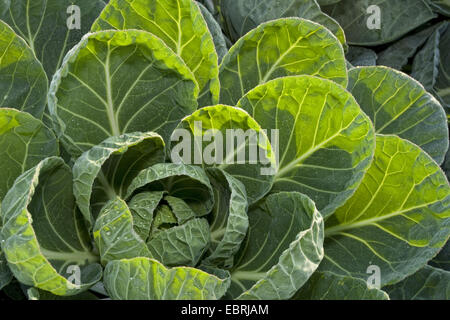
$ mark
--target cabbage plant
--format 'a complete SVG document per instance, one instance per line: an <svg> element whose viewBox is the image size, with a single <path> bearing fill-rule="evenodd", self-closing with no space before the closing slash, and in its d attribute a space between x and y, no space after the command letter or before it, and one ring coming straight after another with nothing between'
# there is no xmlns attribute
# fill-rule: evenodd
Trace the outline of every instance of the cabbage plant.
<svg viewBox="0 0 450 320"><path fill-rule="evenodd" d="M113 0L90 9L92 28L83 36L71 33L65 36L78 41L70 49L55 42L52 52L62 58L56 62L41 57L39 30L33 35L7 23L28 12L22 8L11 9L0 24L1 77L0 95L5 97L0 109L0 173L1 225L0 288L17 282L31 299L68 296L84 298L89 291L114 299L366 299L413 298L418 286L429 287L430 276L449 284L449 272L428 264L442 250L450 235L450 185L441 167L449 147L447 118L442 104L416 80L402 72L383 66L350 67L345 54L347 47L343 30L335 20L321 11L316 1L297 1L309 6L311 13L307 17L272 16L238 20L245 6L218 22L207 8L192 0ZM428 298L441 297L443 286L431 286ZM60 22L51 18L59 9L52 5L42 21ZM220 23L228 24L233 45L222 32ZM0 8L6 9L8 1L0 1ZM223 1L224 13L232 8Z"/></svg>

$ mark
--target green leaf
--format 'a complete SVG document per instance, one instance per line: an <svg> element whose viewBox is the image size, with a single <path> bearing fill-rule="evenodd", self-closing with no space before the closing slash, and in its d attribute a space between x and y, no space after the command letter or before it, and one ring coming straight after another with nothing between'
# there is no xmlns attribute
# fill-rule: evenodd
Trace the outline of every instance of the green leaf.
<svg viewBox="0 0 450 320"><path fill-rule="evenodd" d="M104 274L105 286L113 299L128 300L207 300L220 299L225 293L229 286L229 278L221 279L216 276L212 275L200 270L188 267L178 267L170 269L165 268L162 264L155 260L144 258L136 258L127 260L118 260L110 262L106 267Z"/></svg>
<svg viewBox="0 0 450 320"><path fill-rule="evenodd" d="M241 109L223 105L218 105L198 110L188 117L184 118L172 135L171 156L173 162L177 163L181 162L199 165L205 168L216 167L223 170L243 183L247 193L249 204L253 203L260 199L270 191L273 179L273 172L276 168L275 155L266 134L254 119ZM183 150L183 158L177 153ZM175 144L181 138L181 142Z"/></svg>
<svg viewBox="0 0 450 320"><path fill-rule="evenodd" d="M78 158L73 166L74 184L74 193L78 206L86 219L92 225L100 210L107 201L113 199L117 196L124 197L128 187L131 182L137 175L142 170L154 164L164 161L165 156L164 143L161 137L154 133L134 133L111 137L87 151Z"/></svg>
<svg viewBox="0 0 450 320"><path fill-rule="evenodd" d="M221 85L220 102L224 104L235 105L239 99L252 89L273 79L293 75L316 75L320 77L333 80L342 85L347 86L347 74L343 49L339 42L325 27L307 20L295 18L285 18L262 24L237 41L224 58L221 65L219 74Z"/></svg>
<svg viewBox="0 0 450 320"><path fill-rule="evenodd" d="M83 35L89 31L92 23L97 17L105 5L104 1L98 0L0 0L0 19L6 22L13 28L15 32L25 40L31 48L37 58L41 61L49 79L51 79L53 75L60 66L66 53L75 45L79 42ZM72 5L79 6L80 24L78 29L76 17L77 10L70 10Z"/></svg>
<svg viewBox="0 0 450 320"><path fill-rule="evenodd" d="M104 206L96 220L93 231L93 236L101 257L101 261L105 266L109 261L138 257L153 257L144 241L135 231L133 217L125 201L118 198L110 201Z"/></svg>
<svg viewBox="0 0 450 320"><path fill-rule="evenodd" d="M55 156L59 153L56 138L53 133L38 120L26 112L22 112L14 109L0 108L0 150L2 150L0 154L0 205L3 198L14 183L15 179L25 171L35 166L42 160L49 156Z"/></svg>
<svg viewBox="0 0 450 320"><path fill-rule="evenodd" d="M167 140L179 120L194 111L197 107L198 87L191 72L180 58L176 55L157 37L144 31L130 30L126 31L105 31L86 35L81 41L66 57L61 68L54 76L49 93L49 109L54 121L54 125L66 149L75 157L111 136L117 136L125 133L155 131Z"/></svg>
<svg viewBox="0 0 450 320"><path fill-rule="evenodd" d="M181 199L174 197L169 196L165 196L164 199L168 204L173 213L176 217L177 220L179 224L183 224L187 222L189 220L198 216L203 216L203 214L198 215L193 211L192 210L186 202Z"/></svg>
<svg viewBox="0 0 450 320"><path fill-rule="evenodd" d="M203 265L211 265L229 269L233 263L233 257L239 249L246 235L249 223L247 214L248 204L245 188L241 182L222 170L215 168L210 168L207 172L214 190L215 198L215 206L211 214L210 219L212 246L209 254L202 262Z"/></svg>
<svg viewBox="0 0 450 320"><path fill-rule="evenodd" d="M209 30L212 36L214 44L218 57L218 63L221 63L228 50L225 37L223 33L220 25L214 17L206 7L200 3L197 3L205 20L207 24Z"/></svg>
<svg viewBox="0 0 450 320"><path fill-rule="evenodd" d="M361 180L372 159L375 141L373 129L370 119L364 114L352 96L340 86L331 81L309 76L298 76L278 79L257 87L240 100L237 106L249 112L260 125L268 130L274 129L279 130L279 143L277 148L273 146L278 152L279 163L273 186L272 192L285 191L297 191L307 195L315 202L318 209L324 217L328 217L351 196Z"/></svg>
<svg viewBox="0 0 450 320"><path fill-rule="evenodd" d="M241 250L236 257L235 267L231 270L231 277L232 285L228 293L234 298L243 299L290 299L315 271L323 257L323 221L322 217L315 207L314 203L307 197L298 192L273 194L269 196L258 206L249 211L249 217L250 225L248 234Z"/></svg>
<svg viewBox="0 0 450 320"><path fill-rule="evenodd" d="M437 100L430 94L426 92L422 85L407 75L390 68L377 66L379 67L366 67L356 68L349 71L349 82L348 89L353 95L363 110L373 121L376 133L397 135L418 145L440 164L443 162L449 145L447 120L444 110Z"/></svg>
<svg viewBox="0 0 450 320"><path fill-rule="evenodd" d="M448 17L450 17L450 1L448 0L427 0L427 2L435 12L437 12L447 16Z"/></svg>
<svg viewBox="0 0 450 320"><path fill-rule="evenodd" d="M2 251L0 250L0 290L2 290L5 286L9 284L13 278L13 276L8 266L7 267L7 262Z"/></svg>
<svg viewBox="0 0 450 320"><path fill-rule="evenodd" d="M19 177L2 202L1 215L3 227L1 231L3 240L2 247L10 268L14 275L21 283L39 288L57 295L73 295L86 290L101 279L102 273L100 265L95 263L99 259L92 251L89 234L84 225L83 219L76 207L72 192L72 177L70 169L60 158L52 157L42 161L35 167L27 171ZM71 269L78 269L80 278L76 279L77 271L73 274ZM70 275L75 275L74 280Z"/></svg>
<svg viewBox="0 0 450 320"><path fill-rule="evenodd" d="M384 289L388 292L391 299L396 300L450 300L450 272L428 266L425 266L424 268L400 282L392 286L385 287Z"/></svg>
<svg viewBox="0 0 450 320"><path fill-rule="evenodd" d="M430 259L436 255L450 236L450 187L445 176L437 164L417 146L396 136L388 136L378 135L374 160L363 181L351 199L332 216L328 219L325 228L325 257L319 269L366 280L369 276L366 272L369 266L378 266L380 273L380 286L395 283L414 273L423 267Z"/></svg>
<svg viewBox="0 0 450 320"><path fill-rule="evenodd" d="M380 53L379 52L378 57L377 64L387 66L398 70L402 70L402 68L408 64L408 60L414 56L419 48L427 41L431 34L435 31L437 26L434 25L432 26L412 35L406 37L396 42Z"/></svg>
<svg viewBox="0 0 450 320"><path fill-rule="evenodd" d="M354 66L375 66L377 61L377 56L376 52L372 50L367 48L354 46L350 46L348 51L346 55L347 60Z"/></svg>
<svg viewBox="0 0 450 320"><path fill-rule="evenodd" d="M48 85L48 81L41 63L36 58L33 52L28 46L23 39L16 35L12 29L4 22L0 21L0 54L1 58L0 63L0 108L8 107L13 108L30 113L37 118L41 119L45 108Z"/></svg>
<svg viewBox="0 0 450 320"><path fill-rule="evenodd" d="M129 186L126 197L127 200L135 192L143 189L151 191L166 191L171 196L179 198L185 201L198 216L202 216L208 214L211 210L214 204L214 195L208 178L204 170L196 166L168 163L160 163L141 171L134 179Z"/></svg>
<svg viewBox="0 0 450 320"><path fill-rule="evenodd" d="M395 1L375 0L343 0L334 5L321 7L326 13L338 21L344 30L349 44L364 46L373 46L388 43L394 41L430 20L436 17L424 0L399 0ZM380 28L372 28L372 21L377 18L376 11L372 10L371 6L376 6L379 8ZM373 27L377 27L375 23Z"/></svg>
<svg viewBox="0 0 450 320"><path fill-rule="evenodd" d="M153 221L154 213L157 207L163 198L165 192L144 192L135 195L130 201L128 205L133 219L133 226L135 231L139 236L142 240L147 241L150 234L151 226Z"/></svg>
<svg viewBox="0 0 450 320"><path fill-rule="evenodd" d="M389 298L386 292L373 288L368 288L366 282L360 279L353 278L349 276L337 275L330 272L322 272L316 271L308 281L293 298L295 300L388 300Z"/></svg>
<svg viewBox="0 0 450 320"><path fill-rule="evenodd" d="M430 265L434 266L434 267L442 269L448 271L450 271L450 243L448 240L446 244L436 257L431 261L430 260Z"/></svg>
<svg viewBox="0 0 450 320"><path fill-rule="evenodd" d="M435 85L436 96L447 109L450 109L450 64L447 62L450 61L450 23L447 22L447 28L445 32L440 36L439 47L439 58L438 73Z"/></svg>
<svg viewBox="0 0 450 320"><path fill-rule="evenodd" d="M194 75L201 93L200 97L211 95L210 99L205 101L206 105L217 104L220 88L218 77L218 59L212 36L197 4L191 0L167 0L163 1L153 0L111 0L92 27L92 31L108 30L113 29L119 30L134 29L147 31L162 39L166 45L182 58Z"/></svg>
<svg viewBox="0 0 450 320"><path fill-rule="evenodd" d="M201 218L203 219L192 219L182 225L173 227L159 232L147 242L148 247L151 253L153 258L159 261L166 266L196 266L203 255L206 251L211 241L208 220Z"/></svg>
<svg viewBox="0 0 450 320"><path fill-rule="evenodd" d="M345 36L343 30L335 20L322 12L318 4L315 0L289 0L285 1L269 0L221 0L221 8L233 40L237 40L249 31L255 28L262 23L279 18L294 17L302 18L314 21L324 26L333 32L342 44L345 44Z"/></svg>

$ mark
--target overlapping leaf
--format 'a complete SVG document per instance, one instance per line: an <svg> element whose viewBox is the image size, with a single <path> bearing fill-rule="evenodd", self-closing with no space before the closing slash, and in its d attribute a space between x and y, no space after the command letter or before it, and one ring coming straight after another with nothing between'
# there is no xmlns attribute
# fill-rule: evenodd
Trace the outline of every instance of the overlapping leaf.
<svg viewBox="0 0 450 320"><path fill-rule="evenodd" d="M380 268L380 280L381 286L398 282L422 268L427 262L437 254L450 235L450 186L445 176L437 164L417 146L396 136L385 136L379 135L377 139L375 158L362 183L350 200L327 220L325 231L325 256L319 270L366 279L366 271L371 265Z"/></svg>
<svg viewBox="0 0 450 320"><path fill-rule="evenodd" d="M83 219L76 207L72 192L72 178L70 168L59 158L51 157L42 161L35 167L27 171L19 177L2 202L1 214L2 222L2 249L6 257L9 266L14 275L21 283L45 290L57 295L71 295L76 294L87 289L100 279L102 274L101 267L95 262L99 259L92 251L88 232L85 228ZM72 279L71 275L78 276L71 272L79 269L79 278Z"/></svg>
<svg viewBox="0 0 450 320"><path fill-rule="evenodd" d="M347 84L347 74L343 49L339 42L325 27L307 20L294 18L286 18L263 23L237 41L224 58L220 67L219 75L221 87L220 103L233 105L250 90L275 78L294 75L316 75L323 78L330 79L344 86Z"/></svg>
<svg viewBox="0 0 450 320"><path fill-rule="evenodd" d="M424 89L422 85L407 75L386 67L363 67L349 70L349 83L348 88L358 102L362 109L373 121L376 132L382 134L392 134L397 135L418 145L432 157L439 164L443 162L448 149L448 127L445 112L438 101Z"/></svg>
<svg viewBox="0 0 450 320"><path fill-rule="evenodd" d="M216 103L218 98L220 87L218 80L218 57L214 45L213 39L207 25L197 4L192 0L167 0L163 1L153 0L111 0L92 27L92 31L108 30L113 29L119 30L134 29L148 31L163 40L166 45L182 58L194 75L199 87L203 105L210 105Z"/></svg>
<svg viewBox="0 0 450 320"><path fill-rule="evenodd" d="M125 133L155 131L167 140L179 120L197 108L198 87L191 72L181 59L170 50L160 39L145 31L129 30L127 31L103 31L85 36L82 40L66 57L61 68L55 76L52 82L49 95L49 108L56 129L66 148L73 156L77 156L111 136L117 136Z"/></svg>
<svg viewBox="0 0 450 320"><path fill-rule="evenodd" d="M373 155L375 142L372 124L351 95L340 86L331 81L309 76L300 76L277 79L260 86L251 91L239 101L238 106L249 112L262 127L268 130L279 130L279 145L272 147L278 151L279 164L272 191L297 191L307 195L313 200L324 217L329 216L350 197L361 181Z"/></svg>

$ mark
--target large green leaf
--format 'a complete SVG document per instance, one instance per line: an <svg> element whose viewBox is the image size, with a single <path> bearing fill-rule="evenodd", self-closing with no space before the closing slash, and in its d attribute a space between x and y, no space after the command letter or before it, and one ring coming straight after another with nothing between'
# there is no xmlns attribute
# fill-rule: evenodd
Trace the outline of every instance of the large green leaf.
<svg viewBox="0 0 450 320"><path fill-rule="evenodd" d="M233 257L239 249L246 235L248 228L248 219L247 212L248 206L245 188L241 182L222 170L215 168L210 168L207 172L214 190L215 200L215 206L210 217L212 245L209 255L201 262L205 265L211 265L226 268L231 268L233 263Z"/></svg>
<svg viewBox="0 0 450 320"><path fill-rule="evenodd" d="M238 106L249 112L263 128L279 130L279 145L275 148L279 154L279 163L272 191L297 191L307 195L312 199L323 216L329 216L350 197L361 181L373 155L375 141L373 129L370 119L363 113L353 97L343 88L331 81L309 76L298 76L277 79L260 86L251 91L239 101Z"/></svg>
<svg viewBox="0 0 450 320"><path fill-rule="evenodd" d="M410 31L432 19L436 16L424 0L398 0L394 1L376 0L343 0L338 3L330 6L323 6L322 8L325 12L338 21L344 30L349 44L371 46L392 42L396 40ZM377 18L375 10L371 10L374 6L378 6L380 15L380 22L379 29L370 29L369 26L373 18Z"/></svg>
<svg viewBox="0 0 450 320"><path fill-rule="evenodd" d="M118 30L135 29L147 31L162 39L164 43L182 58L194 75L201 92L200 96L211 95L210 99L203 101L203 105L215 104L218 100L220 85L218 79L218 57L214 45L213 39L207 25L197 4L192 0L111 0L92 27L93 31L107 30L114 29Z"/></svg>
<svg viewBox="0 0 450 320"><path fill-rule="evenodd" d="M49 79L51 79L53 75L60 66L66 53L89 31L92 23L106 4L101 0L0 0L0 19L9 24L14 30L19 35L28 43L37 58L41 61ZM72 10L73 4L80 9L79 16L80 25L77 27L77 9Z"/></svg>
<svg viewBox="0 0 450 320"><path fill-rule="evenodd" d="M428 266L425 266L424 268L402 281L392 286L385 287L385 288L392 300L450 300L450 272Z"/></svg>
<svg viewBox="0 0 450 320"><path fill-rule="evenodd" d="M35 57L33 52L28 46L23 39L16 35L10 27L0 20L0 54L1 58L0 63L0 108L8 107L13 108L30 113L37 118L41 119L45 108L48 85L47 77L41 64Z"/></svg>
<svg viewBox="0 0 450 320"><path fill-rule="evenodd" d="M159 135L152 133L132 133L119 136L110 137L100 144L87 151L77 159L73 167L74 183L74 194L79 208L86 219L92 225L96 218L99 211L108 200L114 199L116 195L124 197L128 187L131 182L137 175L142 170L156 163L164 162L165 153L163 140Z"/></svg>
<svg viewBox="0 0 450 320"><path fill-rule="evenodd" d="M385 292L374 288L368 288L366 282L360 279L353 278L349 276L337 275L330 272L322 272L316 271L311 277L293 298L296 300L386 300L390 298Z"/></svg>
<svg viewBox="0 0 450 320"><path fill-rule="evenodd" d="M345 36L343 30L336 21L322 12L318 4L315 0L287 0L283 1L271 0L221 0L220 5L228 27L231 37L236 40L262 23L279 18L292 17L297 17L307 19L318 23L324 26L333 32L343 45L345 42Z"/></svg>
<svg viewBox="0 0 450 320"><path fill-rule="evenodd" d="M221 85L220 102L224 104L235 105L239 99L252 89L273 79L286 76L307 74L333 80L342 85L347 86L347 75L344 52L340 43L325 27L307 20L295 18L285 18L262 24L237 41L224 58L221 65L219 74Z"/></svg>
<svg viewBox="0 0 450 320"><path fill-rule="evenodd" d="M349 82L348 89L353 95L363 110L373 121L376 133L397 135L418 145L440 164L443 162L449 145L448 138L448 128L446 115L441 105L431 94L427 93L421 84L407 75L390 68L377 66L379 67L368 67L356 68L349 71Z"/></svg>
<svg viewBox="0 0 450 320"><path fill-rule="evenodd" d="M49 94L49 107L55 128L60 136L65 147L73 156L77 156L109 137L131 132L142 131L140 132L155 131L167 140L179 120L197 108L198 87L191 72L181 59L170 50L160 39L145 31L130 30L126 31L103 31L85 36L82 40L66 57L61 68L53 78Z"/></svg>
<svg viewBox="0 0 450 320"><path fill-rule="evenodd" d="M255 203L271 190L273 178L273 174L276 170L276 162L275 155L266 134L254 119L241 109L223 105L218 105L203 108L183 119L172 136L172 146L171 154L173 162L181 162L199 165L203 167L216 167L225 171L242 182L245 186L249 204ZM180 151L183 151L183 157L179 156Z"/></svg>
<svg viewBox="0 0 450 320"><path fill-rule="evenodd" d="M127 191L125 199L129 199L134 193L143 189L151 191L166 191L171 196L179 198L184 200L198 216L202 216L208 214L211 210L214 204L214 196L212 188L208 178L206 174L202 168L196 166L168 163L159 163L140 172L132 181Z"/></svg>
<svg viewBox="0 0 450 320"><path fill-rule="evenodd" d="M84 225L84 221L75 204L72 191L72 177L70 168L60 158L52 157L42 161L35 167L27 171L19 177L2 202L1 215L3 227L1 231L3 240L2 247L10 268L14 275L21 283L45 290L57 295L71 295L76 294L87 289L101 278L102 273L100 265L96 263L98 256L93 253L88 232ZM71 269L79 269L79 278L71 281Z"/></svg>
<svg viewBox="0 0 450 320"><path fill-rule="evenodd" d="M380 273L380 282L381 286L397 282L421 269L430 259L436 255L450 236L450 187L445 176L437 164L417 146L396 136L387 136L379 135L377 138L375 158L362 183L350 200L327 220L325 231L325 257L319 270L366 279L370 277L366 272L370 266L378 266Z"/></svg>
<svg viewBox="0 0 450 320"><path fill-rule="evenodd" d="M13 186L15 179L25 171L35 166L42 160L49 156L56 156L58 153L58 146L54 134L38 120L27 113L13 109L1 108L0 113L0 203L10 188Z"/></svg>
<svg viewBox="0 0 450 320"><path fill-rule="evenodd" d="M437 12L447 16L448 17L450 17L450 1L448 0L428 0L426 1L430 4L431 8Z"/></svg>
<svg viewBox="0 0 450 320"><path fill-rule="evenodd" d="M222 279L200 270L188 267L179 267L168 269L156 260L145 258L135 258L127 260L118 260L110 262L106 267L104 274L104 279L107 290L113 299L144 300L207 300L220 299L225 293L229 286L229 278Z"/></svg>
<svg viewBox="0 0 450 320"><path fill-rule="evenodd" d="M315 271L323 257L323 221L322 217L315 207L314 203L307 197L298 192L272 194L249 212L249 231L240 251L236 257L235 266L231 272L232 285L228 293L234 298L243 299L290 299Z"/></svg>

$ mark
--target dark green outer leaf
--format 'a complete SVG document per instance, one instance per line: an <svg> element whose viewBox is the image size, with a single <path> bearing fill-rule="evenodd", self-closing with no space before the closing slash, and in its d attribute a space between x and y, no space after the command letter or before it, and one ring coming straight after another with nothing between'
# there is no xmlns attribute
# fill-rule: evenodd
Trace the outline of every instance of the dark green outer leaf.
<svg viewBox="0 0 450 320"><path fill-rule="evenodd" d="M376 133L397 135L418 145L425 151L439 164L443 162L449 146L448 138L449 134L446 115L441 105L432 95L428 93L420 83L407 75L390 68L378 66L376 67L365 67L355 68L349 71L349 82L348 89L353 95L363 110L373 121Z"/></svg>
<svg viewBox="0 0 450 320"><path fill-rule="evenodd" d="M388 300L389 296L386 292L373 288L374 289L369 289L365 281L347 276L337 275L330 272L324 272L316 271L308 281L293 298L295 300Z"/></svg>
<svg viewBox="0 0 450 320"><path fill-rule="evenodd" d="M7 267L7 263L3 253L0 248L0 290L11 282L13 276L8 266Z"/></svg>
<svg viewBox="0 0 450 320"><path fill-rule="evenodd" d="M361 184L352 197L327 220L325 231L325 256L319 268L320 271L330 271L337 274L355 277L365 280L369 278L368 270L369 266L378 266L380 273L380 287L398 282L419 270L441 250L450 235L450 186L445 176L437 164L423 151L412 143L395 136L378 135L374 160L367 172Z"/></svg>
<svg viewBox="0 0 450 320"><path fill-rule="evenodd" d="M245 34L262 23L276 19L290 17L296 17L310 20L318 23L324 26L333 32L342 44L345 44L345 36L343 30L336 21L321 11L319 6L315 0L287 0L283 1L271 0L221 0L220 5L232 38L236 41Z"/></svg>
<svg viewBox="0 0 450 320"><path fill-rule="evenodd" d="M315 271L323 257L323 221L322 217L315 207L314 203L307 197L297 192L273 194L269 196L258 206L249 212L249 231L240 251L236 257L235 265L231 272L232 284L228 294L235 298L249 300L290 299Z"/></svg>
<svg viewBox="0 0 450 320"><path fill-rule="evenodd" d="M67 150L76 157L111 136L117 136L124 133L156 131L167 141L174 128L180 119L197 109L198 86L191 72L182 60L157 37L145 31L129 30L127 31L105 31L86 35L82 40L66 57L61 68L53 79L49 93L49 109L54 122L54 126Z"/></svg>
<svg viewBox="0 0 450 320"><path fill-rule="evenodd" d="M346 59L354 66L375 66L377 61L377 56L376 52L372 50L367 48L354 46L350 46L348 51L346 55Z"/></svg>
<svg viewBox="0 0 450 320"><path fill-rule="evenodd" d="M14 275L21 283L34 286L57 295L73 295L86 290L100 279L102 274L101 266L95 263L99 259L92 251L88 232L85 228L83 219L77 210L72 192L70 168L60 158L52 157L41 162L35 167L27 171L19 177L2 202L1 215L3 227L1 231L3 240L2 247L10 268ZM80 284L68 280L69 266L78 266L80 270Z"/></svg>
<svg viewBox="0 0 450 320"><path fill-rule="evenodd" d="M396 40L410 31L432 19L436 16L424 0L397 0L393 1L377 0L343 0L338 3L330 6L322 7L324 11L339 22L344 30L349 44L365 46L373 46L388 43ZM380 29L369 29L367 23L371 16L371 13L367 13L367 9L374 4L380 8L381 18Z"/></svg>
<svg viewBox="0 0 450 320"><path fill-rule="evenodd" d="M162 139L158 134L151 133L132 133L114 137L110 137L100 144L87 151L77 159L73 167L74 194L79 208L85 218L92 226L95 220L96 215L106 201L114 199L116 196L124 196L130 183L137 175L142 170L154 164L163 162L165 157L164 147L164 143Z"/></svg>
<svg viewBox="0 0 450 320"><path fill-rule="evenodd" d="M450 271L450 243L448 240L446 244L439 253L430 263L431 266L442 269L446 271Z"/></svg>
<svg viewBox="0 0 450 320"><path fill-rule="evenodd" d="M425 266L424 268L400 282L392 286L388 286L384 288L393 300L450 300L450 272L428 266Z"/></svg>
<svg viewBox="0 0 450 320"><path fill-rule="evenodd" d="M347 86L347 73L343 48L337 39L323 26L307 20L295 18L285 18L263 23L248 33L236 42L222 61L219 75L221 86L220 104L236 105L237 101L252 89L271 80L285 76L304 75L313 75L323 78L332 80L344 86Z"/></svg>
<svg viewBox="0 0 450 320"><path fill-rule="evenodd" d="M37 60L33 52L28 46L23 39L16 35L12 29L6 24L0 20L0 108L13 108L30 113L38 119L42 119L47 99L48 81L41 63Z"/></svg>
<svg viewBox="0 0 450 320"><path fill-rule="evenodd" d="M1 108L0 113L0 205L3 198L14 183L15 179L25 171L35 166L42 160L49 156L55 156L59 153L56 138L53 133L38 120L34 118L30 114L13 109Z"/></svg>
<svg viewBox="0 0 450 320"><path fill-rule="evenodd" d="M450 1L448 0L428 0L426 1L430 4L431 8L437 12L447 16L448 17L450 17Z"/></svg>
<svg viewBox="0 0 450 320"><path fill-rule="evenodd" d="M49 79L50 80L61 64L65 55L73 46L79 42L83 35L89 32L91 25L105 5L104 1L98 0L0 0L0 19L9 24L14 30L19 35L28 43L35 55L42 63ZM69 29L67 25L73 12L68 13L68 8L72 5L77 5L80 9L80 29Z"/></svg>
<svg viewBox="0 0 450 320"><path fill-rule="evenodd" d="M113 299L128 300L213 300L220 299L225 293L229 286L229 277L222 279L200 270L188 267L179 267L168 269L156 260L145 258L133 258L135 259L111 261L106 267L104 279L107 290Z"/></svg>

